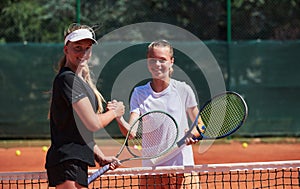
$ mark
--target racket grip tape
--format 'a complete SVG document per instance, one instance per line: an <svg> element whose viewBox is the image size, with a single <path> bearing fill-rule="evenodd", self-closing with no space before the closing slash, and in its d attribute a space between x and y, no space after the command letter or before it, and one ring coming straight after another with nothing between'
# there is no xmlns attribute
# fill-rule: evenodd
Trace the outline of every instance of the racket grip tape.
<svg viewBox="0 0 300 189"><path fill-rule="evenodd" d="M193 136L192 138L195 140L201 140L203 137L203 133L205 133L206 129L205 125L204 124L201 128L201 130L197 124L196 127L196 128L198 132L200 135L201 136L197 137Z"/></svg>
<svg viewBox="0 0 300 189"><path fill-rule="evenodd" d="M99 169L90 176L88 178L88 184L89 184L95 180L100 176L105 173L109 170L110 164L108 164L104 166L100 169Z"/></svg>

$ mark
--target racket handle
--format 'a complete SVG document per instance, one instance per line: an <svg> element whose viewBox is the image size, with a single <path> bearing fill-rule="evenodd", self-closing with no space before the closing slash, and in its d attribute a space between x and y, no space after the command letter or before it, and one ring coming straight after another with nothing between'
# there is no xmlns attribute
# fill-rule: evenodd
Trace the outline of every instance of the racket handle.
<svg viewBox="0 0 300 189"><path fill-rule="evenodd" d="M196 128L198 132L200 135L199 137L194 136L192 137L194 141L195 140L202 140L203 136L203 132L204 134L206 130L206 128L204 124L201 128L201 130L198 126L197 124Z"/></svg>
<svg viewBox="0 0 300 189"><path fill-rule="evenodd" d="M202 140L203 137L201 133L199 137L193 136L192 139L195 140Z"/></svg>
<svg viewBox="0 0 300 189"><path fill-rule="evenodd" d="M95 180L100 176L105 173L109 170L110 164L108 164L104 166L100 169L99 169L95 172L89 177L88 178L88 184L89 184Z"/></svg>

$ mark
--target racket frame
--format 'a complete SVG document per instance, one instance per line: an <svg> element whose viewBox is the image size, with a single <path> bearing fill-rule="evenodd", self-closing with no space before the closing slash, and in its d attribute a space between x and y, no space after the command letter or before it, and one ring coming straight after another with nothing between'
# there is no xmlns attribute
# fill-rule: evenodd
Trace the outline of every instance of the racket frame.
<svg viewBox="0 0 300 189"><path fill-rule="evenodd" d="M242 126L246 119L248 115L248 108L246 103L242 96L235 92L231 91L226 91L226 92L218 94L206 102L200 109L194 121L191 125L189 129L181 139L165 154L159 157L152 159L152 163L156 164L160 162L165 158L168 156L172 156L173 151L177 150L184 147L186 143L185 142L186 138L191 137L195 140L210 140L223 138L230 135L235 132ZM201 110L202 112L204 108L215 99L225 94L233 94L240 98L242 103L244 107L244 115L242 121L236 127L236 128L229 132L221 136L215 137L209 137L204 135L204 133L200 132L200 136L198 137L194 137L196 136L192 134L192 131L196 129L198 133L200 130L198 123L199 116L201 115Z"/></svg>
<svg viewBox="0 0 300 189"><path fill-rule="evenodd" d="M203 105L199 111L199 113L197 117L199 117L199 115L204 109L209 104L215 99L221 96L229 94L232 94L238 97L241 101L243 105L244 109L244 114L242 119L238 125L232 130L223 135L214 137L210 137L205 135L205 133L200 132L201 137L198 139L205 140L211 140L224 138L232 134L238 130L244 123L246 120L248 116L248 107L246 102L242 96L236 92L232 91L227 91L223 93L221 93L215 96L209 100ZM197 124L196 123L197 130L200 130ZM192 124L195 124L197 119L196 119L194 123Z"/></svg>
<svg viewBox="0 0 300 189"><path fill-rule="evenodd" d="M149 157L146 157L138 156L134 154L129 150L127 149L129 152L133 157L120 160L120 163L131 160L142 160L156 158L161 156L169 152L175 144L178 138L178 125L175 119L169 114L163 111L159 110L155 110L153 111L147 112L139 117L138 119L134 121L127 133L125 140L122 145L119 151L115 157L117 157L118 158L125 148L126 144L127 144L130 137L130 133L135 126L136 123L144 117L149 114L154 113L162 113L168 116L174 123L176 131L177 131L176 134L175 138L172 144L167 149L162 152L157 154L157 155ZM89 184L95 180L100 176L105 173L109 170L110 164L106 164L106 165L99 169L93 173L88 178L88 184Z"/></svg>
<svg viewBox="0 0 300 189"><path fill-rule="evenodd" d="M119 151L115 157L118 158L122 152L125 148L126 147L128 152L133 156L133 157L120 160L121 163L131 160L142 160L155 158L160 156L166 153L170 150L172 146L174 146L176 142L178 139L178 125L175 119L169 113L159 110L154 110L145 113L142 115L137 119L134 122L128 131L124 142L122 145L122 146ZM133 152L129 149L128 142L128 141L130 137L130 133L133 129L136 123L140 121L141 119L149 114L153 114L154 113L161 113L166 115L174 122L176 130L177 130L175 139L168 149L167 149L162 153L160 153L154 156L148 157L137 156L136 154L132 153Z"/></svg>

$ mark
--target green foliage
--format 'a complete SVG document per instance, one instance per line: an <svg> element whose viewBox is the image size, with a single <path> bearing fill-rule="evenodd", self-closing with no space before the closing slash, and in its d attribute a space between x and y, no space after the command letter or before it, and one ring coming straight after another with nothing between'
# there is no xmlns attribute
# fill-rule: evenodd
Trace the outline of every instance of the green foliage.
<svg viewBox="0 0 300 189"><path fill-rule="evenodd" d="M0 29L0 42L36 42L59 43L63 41L63 33L66 27L71 23L76 22L76 3L81 1L80 10L80 17L81 23L89 25L100 24L101 28L97 32L98 37L126 25L142 22L162 22L172 24L187 30L204 40L216 39L217 40L226 40L227 24L227 0L175 0L171 1L161 0L118 0L114 1L106 0L84 0L78 1L74 0L70 1L46 0L1 0L0 7L2 26ZM300 39L300 4L299 0L231 0L232 36L233 40L250 39Z"/></svg>
<svg viewBox="0 0 300 189"><path fill-rule="evenodd" d="M300 2L296 0L234 0L232 3L232 15L233 33L235 34L235 38L244 39L255 39L259 38L264 39L278 39L283 40L296 39L300 39ZM264 36L266 37L259 37Z"/></svg>
<svg viewBox="0 0 300 189"><path fill-rule="evenodd" d="M32 2L24 1L19 1L21 2L10 3L10 5L2 9L3 19L2 18L4 26L5 25L9 25L4 32L6 34L16 33L15 40L26 42L27 41L31 41L35 42L39 41L39 36L34 34L39 31L40 27L41 21L39 18L42 13L42 8L38 5L36 1L30 1Z"/></svg>

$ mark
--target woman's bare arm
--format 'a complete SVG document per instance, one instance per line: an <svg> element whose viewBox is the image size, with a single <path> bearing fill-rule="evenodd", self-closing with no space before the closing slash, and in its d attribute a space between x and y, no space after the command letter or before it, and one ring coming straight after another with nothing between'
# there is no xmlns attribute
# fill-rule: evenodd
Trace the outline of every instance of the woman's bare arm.
<svg viewBox="0 0 300 189"><path fill-rule="evenodd" d="M76 112L80 119L87 128L89 130L94 132L105 127L106 126L114 119L118 117L120 117L125 113L125 109L123 104L122 102L118 102L118 103L115 108L116 109L109 110L104 113L101 114L95 113L89 100L87 96L78 101L73 104L73 108L75 112Z"/></svg>

